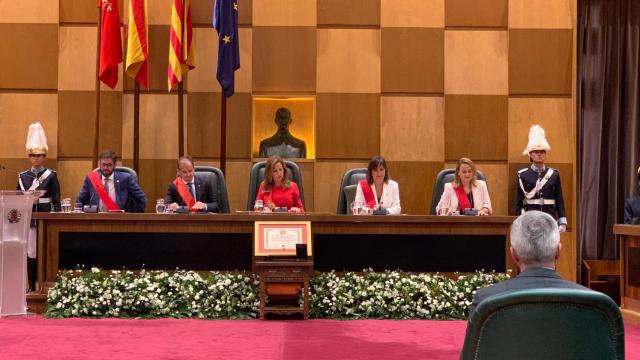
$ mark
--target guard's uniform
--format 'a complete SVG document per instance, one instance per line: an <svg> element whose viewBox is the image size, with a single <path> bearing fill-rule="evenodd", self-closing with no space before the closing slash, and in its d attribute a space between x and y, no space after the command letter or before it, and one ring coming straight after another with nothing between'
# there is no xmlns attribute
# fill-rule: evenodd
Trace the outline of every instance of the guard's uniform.
<svg viewBox="0 0 640 360"><path fill-rule="evenodd" d="M31 170L27 170L20 173L17 189L22 191L29 190L37 179L39 185L32 190L44 190L47 192L38 199L37 206L34 203L33 212L50 212L52 208L56 211L61 211L60 192L60 186L58 181L56 172L50 169L42 168L36 174Z"/></svg>
<svg viewBox="0 0 640 360"><path fill-rule="evenodd" d="M552 216L562 224L566 224L566 216L561 184L560 173L555 169L544 167L540 172L533 166L519 170L517 174L516 185L516 198L515 211L517 216L526 211L535 210L542 211Z"/></svg>

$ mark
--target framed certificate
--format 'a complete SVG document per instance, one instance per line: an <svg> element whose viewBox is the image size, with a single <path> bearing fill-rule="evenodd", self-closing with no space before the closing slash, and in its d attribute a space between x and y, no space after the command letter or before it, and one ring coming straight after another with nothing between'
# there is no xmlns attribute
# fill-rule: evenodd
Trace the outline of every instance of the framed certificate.
<svg viewBox="0 0 640 360"><path fill-rule="evenodd" d="M258 256L281 255L296 255L296 244L307 244L307 256L312 256L311 225L309 221L256 221L254 231L254 255Z"/></svg>

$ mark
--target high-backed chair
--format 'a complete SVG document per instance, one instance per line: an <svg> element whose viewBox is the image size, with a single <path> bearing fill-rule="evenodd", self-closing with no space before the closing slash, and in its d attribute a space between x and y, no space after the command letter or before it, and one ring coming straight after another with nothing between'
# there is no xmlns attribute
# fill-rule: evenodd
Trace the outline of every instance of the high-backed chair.
<svg viewBox="0 0 640 360"><path fill-rule="evenodd" d="M436 178L433 190L432 197L431 206L429 212L432 215L436 215L436 207L443 193L445 184L454 180L455 176L455 168L453 169L445 169L439 172ZM476 175L477 179L480 180L486 181L485 175L479 170L477 170Z"/></svg>
<svg viewBox="0 0 640 360"><path fill-rule="evenodd" d="M215 167L207 166L195 166L195 173L201 177L205 177L211 184L213 189L214 189L217 202L218 203L219 213L230 213L229 204L226 183L224 176L221 170Z"/></svg>
<svg viewBox="0 0 640 360"><path fill-rule="evenodd" d="M253 165L250 174L247 204L246 210L253 210L255 201L258 191L258 187L263 180L266 162L264 161L260 161ZM304 194L301 174L297 164L286 159L284 162L289 174L289 178L297 184L299 189L301 202L305 207Z"/></svg>
<svg viewBox="0 0 640 360"><path fill-rule="evenodd" d="M622 318L618 307L612 299L599 292L575 289L549 288L537 288L503 293L489 297L480 303L469 318L465 340L460 359L474 359L624 359L624 330Z"/></svg>
<svg viewBox="0 0 640 360"><path fill-rule="evenodd" d="M354 200L348 201L347 197L345 193L345 187L352 185L357 185L359 181L366 178L367 172L367 168L355 168L346 171L343 177L339 190L338 200L336 214L346 214L350 213L349 207L352 201ZM354 190L354 199L355 197L355 188Z"/></svg>

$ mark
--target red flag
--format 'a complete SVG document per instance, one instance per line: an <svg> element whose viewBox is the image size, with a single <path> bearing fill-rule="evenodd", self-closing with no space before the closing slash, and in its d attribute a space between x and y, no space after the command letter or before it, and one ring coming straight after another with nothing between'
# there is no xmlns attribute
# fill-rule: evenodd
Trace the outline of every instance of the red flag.
<svg viewBox="0 0 640 360"><path fill-rule="evenodd" d="M169 54L168 77L168 85L169 91L176 85L182 81L183 74L185 74L190 70L195 68L195 61L193 41L190 0L172 0L171 16L170 21L170 39Z"/></svg>
<svg viewBox="0 0 640 360"><path fill-rule="evenodd" d="M115 87L118 81L118 64L122 62L122 47L120 29L120 23L118 5L118 0L99 0L98 6L101 7L101 39L100 54L99 79L112 89Z"/></svg>

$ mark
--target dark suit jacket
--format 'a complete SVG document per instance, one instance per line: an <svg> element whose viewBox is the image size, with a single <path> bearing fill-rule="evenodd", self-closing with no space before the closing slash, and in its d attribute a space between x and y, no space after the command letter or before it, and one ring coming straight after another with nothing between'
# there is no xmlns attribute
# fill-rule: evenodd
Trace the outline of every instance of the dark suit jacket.
<svg viewBox="0 0 640 360"><path fill-rule="evenodd" d="M200 201L206 204L207 209L202 211L213 212L219 212L216 196L216 193L212 187L211 182L207 181L206 177L196 174L194 177L195 188L196 192L196 201ZM165 197L165 203L170 204L174 202L181 206L186 206L186 204L178 192L176 186L171 182L168 186L167 193Z"/></svg>
<svg viewBox="0 0 640 360"><path fill-rule="evenodd" d="M636 224L640 219L640 196L636 196L625 199L624 208L624 224Z"/></svg>
<svg viewBox="0 0 640 360"><path fill-rule="evenodd" d="M475 295L471 306L470 315L478 304L488 297L497 294L517 290L540 288L572 288L577 289L590 290L582 286L573 282L562 279L558 273L554 270L540 267L528 268L522 272L516 277L484 288L478 289Z"/></svg>
<svg viewBox="0 0 640 360"><path fill-rule="evenodd" d="M128 212L144 212L147 201L147 198L135 179L128 173L114 171L115 188L117 205L122 209ZM100 198L96 192L87 175L86 176L81 190L75 201L84 205L99 205Z"/></svg>

